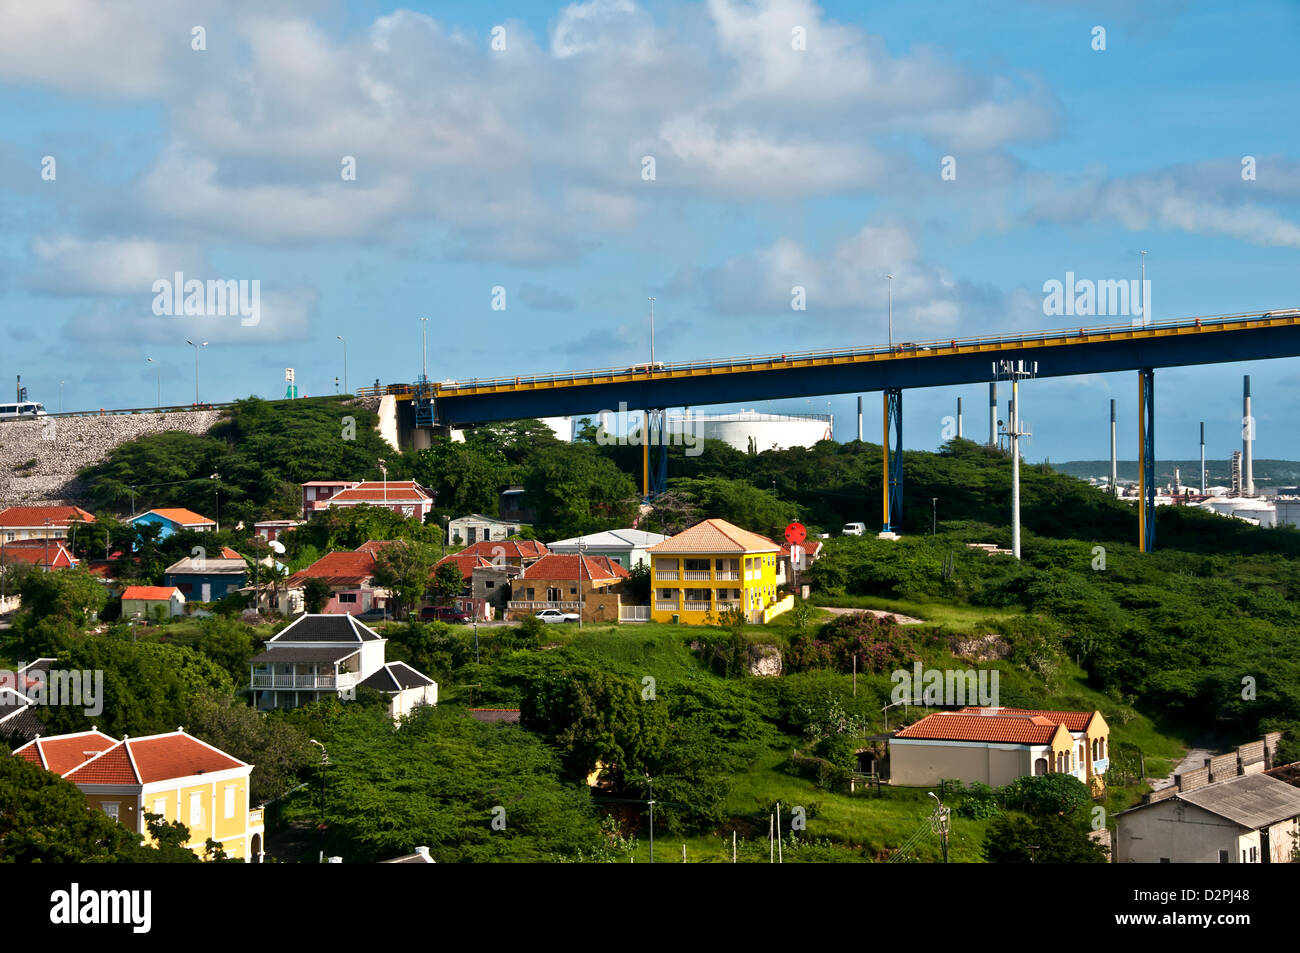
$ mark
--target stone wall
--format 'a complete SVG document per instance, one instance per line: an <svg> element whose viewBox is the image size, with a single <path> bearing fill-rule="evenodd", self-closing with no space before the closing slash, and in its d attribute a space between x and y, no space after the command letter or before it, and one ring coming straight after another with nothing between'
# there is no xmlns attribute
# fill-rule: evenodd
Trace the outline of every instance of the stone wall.
<svg viewBox="0 0 1300 953"><path fill-rule="evenodd" d="M13 505L60 504L85 505L84 488L76 477L78 469L102 461L111 450L121 444L141 436L173 430L202 434L218 421L222 412L218 410L166 413L148 413L74 417L49 417L0 423L0 508Z"/></svg>

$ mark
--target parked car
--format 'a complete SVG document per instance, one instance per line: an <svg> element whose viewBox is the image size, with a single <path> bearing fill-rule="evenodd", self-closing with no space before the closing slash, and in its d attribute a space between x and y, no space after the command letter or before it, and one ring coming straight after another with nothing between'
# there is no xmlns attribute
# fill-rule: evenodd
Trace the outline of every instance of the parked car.
<svg viewBox="0 0 1300 953"><path fill-rule="evenodd" d="M539 619L545 623L551 624L556 623L575 623L580 620L580 616L576 613L565 613L555 609L539 610L535 615Z"/></svg>
<svg viewBox="0 0 1300 953"><path fill-rule="evenodd" d="M393 617L384 608L372 608L356 616L357 620L363 622L388 621Z"/></svg>
<svg viewBox="0 0 1300 953"><path fill-rule="evenodd" d="M862 536L866 531L865 524L860 522L852 522L844 525L841 533L845 536Z"/></svg>
<svg viewBox="0 0 1300 953"><path fill-rule="evenodd" d="M420 611L419 618L421 622L441 621L456 624L469 624L472 620L467 614L456 608L447 606L425 606Z"/></svg>

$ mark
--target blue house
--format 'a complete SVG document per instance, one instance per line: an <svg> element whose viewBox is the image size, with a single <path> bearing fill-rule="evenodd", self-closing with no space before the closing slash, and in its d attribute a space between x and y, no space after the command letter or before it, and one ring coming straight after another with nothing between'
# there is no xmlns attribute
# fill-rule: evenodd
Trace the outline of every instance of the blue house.
<svg viewBox="0 0 1300 953"><path fill-rule="evenodd" d="M156 525L160 527L158 539L162 540L180 530L187 530L201 532L210 532L216 529L216 522L184 508L153 509L133 517L128 521L134 525Z"/></svg>
<svg viewBox="0 0 1300 953"><path fill-rule="evenodd" d="M164 578L164 585L179 588L187 602L205 602L218 600L244 587L248 581L248 569L243 557L227 547L222 547L219 551L211 555L193 555L182 559L166 568Z"/></svg>

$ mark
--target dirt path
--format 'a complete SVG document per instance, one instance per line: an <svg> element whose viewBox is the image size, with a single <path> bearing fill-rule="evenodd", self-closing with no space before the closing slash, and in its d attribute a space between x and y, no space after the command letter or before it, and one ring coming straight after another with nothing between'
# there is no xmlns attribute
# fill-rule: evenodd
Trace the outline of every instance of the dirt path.
<svg viewBox="0 0 1300 953"><path fill-rule="evenodd" d="M845 615L857 613L867 613L877 617L894 616L899 623L904 625L919 624L924 624L924 620L884 610L864 609L837 607L817 606L822 610L837 615Z"/></svg>
<svg viewBox="0 0 1300 953"><path fill-rule="evenodd" d="M1153 792L1173 786L1175 774L1203 767L1207 759L1229 752L1233 748L1222 739L1211 736L1198 737L1182 759L1175 765L1167 777L1158 779L1154 778L1149 779Z"/></svg>

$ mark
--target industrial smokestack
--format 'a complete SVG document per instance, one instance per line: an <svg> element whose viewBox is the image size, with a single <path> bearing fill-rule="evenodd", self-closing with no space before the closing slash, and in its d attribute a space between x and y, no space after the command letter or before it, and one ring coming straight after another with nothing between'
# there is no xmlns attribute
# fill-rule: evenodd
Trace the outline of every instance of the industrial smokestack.
<svg viewBox="0 0 1300 953"><path fill-rule="evenodd" d="M963 436L962 397L957 397L957 436L960 440Z"/></svg>
<svg viewBox="0 0 1300 953"><path fill-rule="evenodd" d="M996 422L997 424L997 387L996 382L991 382L989 386L989 436L988 445L991 447L996 447L997 443Z"/></svg>
<svg viewBox="0 0 1300 953"><path fill-rule="evenodd" d="M1119 496L1117 478L1116 402L1112 398L1110 404L1110 487L1112 495Z"/></svg>
<svg viewBox="0 0 1300 953"><path fill-rule="evenodd" d="M1252 497L1256 494L1253 481L1253 442L1255 435L1255 423L1251 411L1250 377L1246 374L1243 378L1243 461L1244 465L1243 482L1243 496Z"/></svg>
<svg viewBox="0 0 1300 953"><path fill-rule="evenodd" d="M862 398L860 394L857 398L857 439L860 443L863 439L863 417Z"/></svg>
<svg viewBox="0 0 1300 953"><path fill-rule="evenodd" d="M1200 422L1200 494L1203 496L1207 495L1206 473L1205 462L1205 452L1204 421Z"/></svg>

